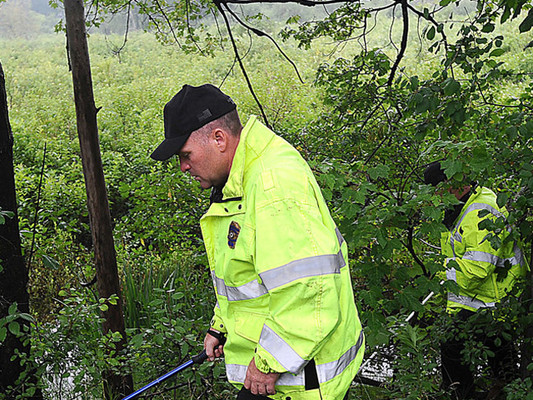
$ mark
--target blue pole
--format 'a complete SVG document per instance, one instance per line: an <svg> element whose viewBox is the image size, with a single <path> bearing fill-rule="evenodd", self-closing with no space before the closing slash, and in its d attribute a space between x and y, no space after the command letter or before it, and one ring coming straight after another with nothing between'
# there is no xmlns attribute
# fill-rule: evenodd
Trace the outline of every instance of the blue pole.
<svg viewBox="0 0 533 400"><path fill-rule="evenodd" d="M127 396L122 399L125 400L129 400L134 398L143 392L160 383L176 374L181 371L196 363L197 364L201 364L207 357L205 349L202 352L195 356L190 360L179 366L173 370L160 377L134 392Z"/></svg>

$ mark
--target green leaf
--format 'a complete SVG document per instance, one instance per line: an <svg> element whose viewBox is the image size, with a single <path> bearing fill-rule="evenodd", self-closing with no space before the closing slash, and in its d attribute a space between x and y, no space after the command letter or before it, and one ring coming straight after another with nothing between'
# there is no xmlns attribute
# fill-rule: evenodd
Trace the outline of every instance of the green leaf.
<svg viewBox="0 0 533 400"><path fill-rule="evenodd" d="M506 203L509 197L507 193L498 193L497 198L497 203L499 207L503 207Z"/></svg>
<svg viewBox="0 0 533 400"><path fill-rule="evenodd" d="M444 83L444 88L443 86L444 93L446 96L450 96L459 92L460 88L461 87L459 82L452 78L448 78Z"/></svg>
<svg viewBox="0 0 533 400"><path fill-rule="evenodd" d="M446 160L442 162L443 169L444 168L445 169L445 173L448 179L452 178L454 176L459 173L463 172L463 162L461 161L450 160Z"/></svg>
<svg viewBox="0 0 533 400"><path fill-rule="evenodd" d="M429 40L433 40L435 37L435 27L433 26L428 30L426 35Z"/></svg>
<svg viewBox="0 0 533 400"><path fill-rule="evenodd" d="M411 90L414 91L418 90L419 86L419 80L418 76L414 76L410 78L410 80Z"/></svg>
<svg viewBox="0 0 533 400"><path fill-rule="evenodd" d="M368 172L371 178L374 179L380 178L384 178L388 177L390 171L390 167L386 165L381 164L369 169Z"/></svg>
<svg viewBox="0 0 533 400"><path fill-rule="evenodd" d="M0 343L2 343L5 339L7 335L7 328L5 327L1 327L0 330Z"/></svg>
<svg viewBox="0 0 533 400"><path fill-rule="evenodd" d="M519 30L521 33L528 32L533 26L533 8L529 10L528 14L524 20L519 26Z"/></svg>
<svg viewBox="0 0 533 400"><path fill-rule="evenodd" d="M17 308L18 304L19 303L15 302L11 304L8 310L8 315L13 315L17 312Z"/></svg>
<svg viewBox="0 0 533 400"><path fill-rule="evenodd" d="M504 54L506 50L499 48L494 50L490 53L491 58L492 57L498 57Z"/></svg>
<svg viewBox="0 0 533 400"><path fill-rule="evenodd" d="M19 318L20 318L27 321L32 322L34 321L34 317L27 313L21 313L20 315L19 313Z"/></svg>
<svg viewBox="0 0 533 400"><path fill-rule="evenodd" d="M20 334L20 325L18 322L14 321L15 322L11 322L8 326L9 331L14 335L16 336Z"/></svg>
<svg viewBox="0 0 533 400"><path fill-rule="evenodd" d="M43 265L44 266L47 268L54 269L52 270L57 270L60 265L58 261L47 255L43 255L42 257Z"/></svg>
<svg viewBox="0 0 533 400"><path fill-rule="evenodd" d="M489 33L494 31L495 27L493 23L489 22L490 23L485 24L482 29L481 31L485 33Z"/></svg>

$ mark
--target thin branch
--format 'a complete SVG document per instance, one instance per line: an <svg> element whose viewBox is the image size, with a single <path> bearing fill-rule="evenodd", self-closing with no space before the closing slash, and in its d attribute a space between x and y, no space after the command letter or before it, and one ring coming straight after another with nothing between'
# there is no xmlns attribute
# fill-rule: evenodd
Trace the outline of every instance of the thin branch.
<svg viewBox="0 0 533 400"><path fill-rule="evenodd" d="M366 125L372 117L376 111L380 108L382 103L383 103L384 99L380 99L379 103L376 106L369 114L358 131L362 131ZM363 165L367 165L368 163L382 146L385 142L387 138L386 136L380 143L366 160Z"/></svg>
<svg viewBox="0 0 533 400"><path fill-rule="evenodd" d="M44 144L43 156L40 176L38 188L38 192L36 201L35 206L35 212L33 224L32 235L32 240L30 248L27 266L27 270L30 271L31 269L31 264L33 256L37 226L39 208L41 196L41 192L44 173L47 147L47 141Z"/></svg>
<svg viewBox="0 0 533 400"><path fill-rule="evenodd" d="M276 47L282 55L293 67L301 83L305 83L304 82L300 74L296 65L286 54L281 48L278 44L270 35L265 32L251 26L242 21L226 4L226 8L231 15L243 26L254 33L259 37L264 36L268 38Z"/></svg>
<svg viewBox="0 0 533 400"><path fill-rule="evenodd" d="M187 29L190 36L194 43L196 48L197 48L201 55L205 55L203 50L200 47L197 41L192 38L192 32L190 22L189 10L190 6L190 0L187 0L186 3L186 13Z"/></svg>
<svg viewBox="0 0 533 400"><path fill-rule="evenodd" d="M182 47L177 37L173 27L169 19L158 0L154 0L155 3L159 9L167 24L170 29L171 32L174 39L181 49L181 47Z"/></svg>
<svg viewBox="0 0 533 400"><path fill-rule="evenodd" d="M222 15L226 25L234 51L236 57L249 89L260 110L262 116L266 125L270 128L270 123L269 125L268 119L260 102L256 95L241 58L239 54L235 39L233 35L229 21L226 14L223 9L220 0L213 0L216 6Z"/></svg>
<svg viewBox="0 0 533 400"><path fill-rule="evenodd" d="M233 59L233 62L231 66L222 80L222 81L220 84L220 86L222 86L228 77L229 75L233 70L237 62L237 58L236 55ZM248 48L248 49L243 57L243 59L247 57L247 56L251 50L253 45L253 40L249 32L248 31L248 35L250 39L250 44Z"/></svg>
<svg viewBox="0 0 533 400"><path fill-rule="evenodd" d="M152 14L147 10L143 2L135 1L135 5L136 4L138 5L140 9L142 9L149 20L155 27L158 33L163 37L165 34L159 25L159 24L155 18L153 18ZM177 44L181 49L181 45L177 39L176 39Z"/></svg>
<svg viewBox="0 0 533 400"><path fill-rule="evenodd" d="M409 242L405 243L402 242L412 256L414 260L422 269L424 276L429 277L430 275L424 263L419 258L414 250L413 243L413 227L411 223L407 231L408 233L408 241Z"/></svg>
<svg viewBox="0 0 533 400"><path fill-rule="evenodd" d="M480 84L476 80L476 86L478 86L478 89L484 104L497 107L506 108L525 108L530 110L533 109L533 107L530 107L525 104L521 102L520 103L519 105L508 105L495 103L491 102L487 99L483 90Z"/></svg>
<svg viewBox="0 0 533 400"><path fill-rule="evenodd" d="M427 245L427 246L436 250L439 250L439 252L441 251L441 247L437 246L434 245L428 242L423 240L424 239L418 239L419 241L425 245Z"/></svg>
<svg viewBox="0 0 533 400"><path fill-rule="evenodd" d="M396 72L401 61L405 53L407 45L409 29L409 22L408 7L407 0L401 0L401 4L403 24L403 30L402 39L401 43L400 50L392 67L387 84L389 86L391 86L395 76Z"/></svg>
<svg viewBox="0 0 533 400"><path fill-rule="evenodd" d="M114 55L118 57L120 63L120 55L121 51L125 48L128 38L130 24L131 6L131 1L127 3L127 16L126 27L124 35L124 39L122 45L119 47L112 48L111 50ZM106 40L107 42L107 38L106 36Z"/></svg>
<svg viewBox="0 0 533 400"><path fill-rule="evenodd" d="M220 42L221 49L224 50L223 39L223 35L219 23L216 12L212 9L210 9L210 11L214 19L215 24L217 29L218 34L221 39Z"/></svg>
<svg viewBox="0 0 533 400"><path fill-rule="evenodd" d="M398 50L394 42L393 35L393 30L396 20L396 8L398 4L399 3L394 3L393 9L392 12L392 20L389 29L389 38L390 44L394 47L397 52Z"/></svg>
<svg viewBox="0 0 533 400"><path fill-rule="evenodd" d="M422 18L430 22L437 28L437 32L441 31L440 32L445 49L446 54L448 50L448 42L446 34L445 35L444 29L439 29L440 24L434 19L433 15L428 13L427 15L422 12L421 12L412 6L410 4L406 3L406 7L421 18ZM453 75L453 68L450 67Z"/></svg>
<svg viewBox="0 0 533 400"><path fill-rule="evenodd" d="M261 0L224 0L223 3L232 4L241 4L264 3L294 3L299 4L305 6L313 7L319 5L324 5L333 4L344 3L347 1L337 0L316 1L306 0L293 0L295 1L287 0L269 0L265 1Z"/></svg>

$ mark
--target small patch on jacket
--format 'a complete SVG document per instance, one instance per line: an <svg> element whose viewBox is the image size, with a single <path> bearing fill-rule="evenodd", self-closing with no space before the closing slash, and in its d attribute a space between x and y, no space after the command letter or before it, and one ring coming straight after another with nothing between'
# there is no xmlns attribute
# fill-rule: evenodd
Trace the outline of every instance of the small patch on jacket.
<svg viewBox="0 0 533 400"><path fill-rule="evenodd" d="M238 237L241 229L238 223L234 221L232 221L229 228L228 237L227 235L228 241L228 246L232 249L234 249Z"/></svg>
<svg viewBox="0 0 533 400"><path fill-rule="evenodd" d="M264 190L267 191L275 187L274 178L272 172L273 171L267 170L262 172L261 176Z"/></svg>

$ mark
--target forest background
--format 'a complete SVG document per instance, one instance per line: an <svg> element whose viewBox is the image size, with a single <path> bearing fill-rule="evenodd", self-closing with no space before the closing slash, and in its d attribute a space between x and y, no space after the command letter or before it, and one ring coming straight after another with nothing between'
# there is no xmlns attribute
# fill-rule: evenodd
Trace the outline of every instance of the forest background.
<svg viewBox="0 0 533 400"><path fill-rule="evenodd" d="M263 116L275 131L297 147L313 167L337 224L349 245L355 295L367 338L367 355L375 354L352 387L352 398L446 398L440 387L438 343L451 335L441 292L454 289L452 284L438 285L443 260L438 250L442 213L455 199L437 196L422 180L423 167L435 159L443 159L453 185L467 177L498 192L498 201L510 210L508 221L496 220L490 228L496 233L510 223L514 228L511 240L520 238L531 261L532 153L532 17L528 1L484 1L342 2L328 8L269 4L232 6L238 15L256 16L245 22L275 38L298 71L265 35L259 37L234 19L233 34L253 90L247 84L223 27L217 24L216 8L208 8L204 29L169 30L161 20L132 8L129 14L111 15L125 8L114 2L101 2L98 12L88 4L89 43L103 164L111 211L128 338L127 348L116 357L107 356L116 338L101 332L102 312L107 306L90 283L95 273L70 73L62 28L63 7L51 8L41 1L11 0L0 4L0 61L4 69L9 115L13 132L19 223L29 279L30 313L20 313L15 304L0 322L0 341L13 334L31 343L31 352L14 355L29 371L12 386L21 398L41 394L50 399L103 399L102 371L109 369L133 376L137 388L197 354L215 302L197 221L208 206L208 195L178 169L173 161L157 164L148 158L163 132L162 107L185 84L214 83L234 98L244 121L251 114ZM150 393L157 398L233 398L234 392L225 381L222 361L192 369ZM527 355L532 319L529 282L520 286L527 289L521 299L512 298L505 308L514 317L503 322L495 315L480 312L488 337L513 324L516 342ZM532 399L531 364L522 356L522 377L502 389L500 399ZM471 338L464 338L484 390L494 385L485 362L491 351ZM420 301L430 292L438 293L423 307ZM0 210L0 223L11 216L8 210ZM407 325L403 321L414 310L418 316ZM405 4L411 5L411 19L405 20Z"/></svg>

